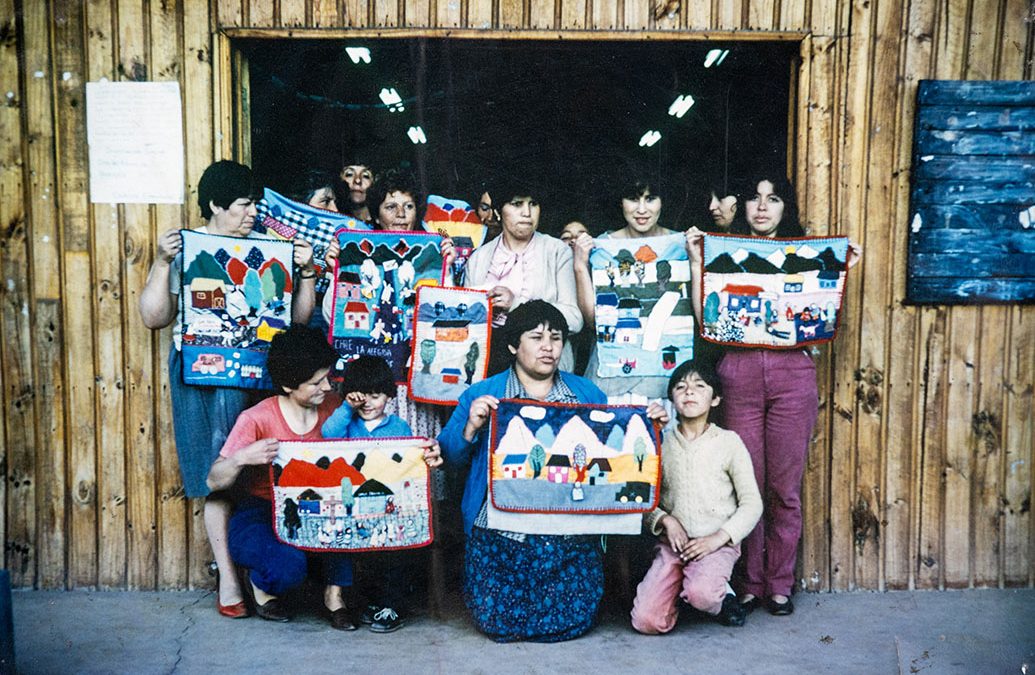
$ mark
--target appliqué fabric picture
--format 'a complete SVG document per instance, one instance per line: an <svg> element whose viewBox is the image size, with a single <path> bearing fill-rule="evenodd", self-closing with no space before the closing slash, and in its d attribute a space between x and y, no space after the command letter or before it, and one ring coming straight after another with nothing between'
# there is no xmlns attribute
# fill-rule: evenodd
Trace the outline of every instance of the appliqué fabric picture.
<svg viewBox="0 0 1035 675"><path fill-rule="evenodd" d="M630 376L665 376L679 363L693 357L694 326L690 293L690 269L683 234L637 239L597 238L590 256L591 272L596 295L595 307L596 343L598 362L597 376L607 378Z"/></svg>
<svg viewBox="0 0 1035 675"><path fill-rule="evenodd" d="M428 195L427 206L422 222L424 229L430 232L443 232L453 240L456 257L449 272L455 285L460 286L463 282L463 275L467 261L474 249L482 245L486 237L487 229L481 222L476 213L467 202L456 199L450 199L436 195Z"/></svg>
<svg viewBox="0 0 1035 675"><path fill-rule="evenodd" d="M327 271L324 260L326 249L333 240L337 231L344 229L349 230L368 231L373 229L370 225L363 221L348 215L336 213L291 200L266 187L263 198L257 204L256 231L272 238L293 239L300 236L314 247L313 263L317 273L316 292L324 293L329 285L325 273Z"/></svg>
<svg viewBox="0 0 1035 675"><path fill-rule="evenodd" d="M418 438L379 439L300 441L280 441L278 454L271 466L271 475L274 530L282 542L309 551L374 551L422 547L432 542L429 473Z"/></svg>
<svg viewBox="0 0 1035 675"><path fill-rule="evenodd" d="M491 330L491 307L487 292L470 289L425 286L418 290L417 305L409 383L410 399L424 402L443 404L456 404L460 395L471 385L484 379L487 367Z"/></svg>
<svg viewBox="0 0 1035 675"><path fill-rule="evenodd" d="M331 342L343 359L366 354L386 359L392 369L397 383L406 383L417 289L422 286L441 286L444 270L440 235L420 232L343 232L338 234L341 251L335 272L334 301L330 327Z"/></svg>
<svg viewBox="0 0 1035 675"><path fill-rule="evenodd" d="M835 336L839 321L847 269L848 239L844 237L784 239L719 235L705 235L702 299L702 337L710 341L733 346L783 348L794 348L831 341Z"/></svg>
<svg viewBox="0 0 1035 675"><path fill-rule="evenodd" d="M533 403L528 401L503 400L493 414L490 442L490 485L492 504L499 510L516 512L586 514L642 513L653 509L657 502L660 476L660 443L644 408L636 406L599 406Z"/></svg>
<svg viewBox="0 0 1035 675"><path fill-rule="evenodd" d="M274 336L288 327L291 321L293 244L289 241L230 237L183 230L183 269L181 294L183 381L187 384L247 388L269 388L271 384L266 369L267 350Z"/></svg>

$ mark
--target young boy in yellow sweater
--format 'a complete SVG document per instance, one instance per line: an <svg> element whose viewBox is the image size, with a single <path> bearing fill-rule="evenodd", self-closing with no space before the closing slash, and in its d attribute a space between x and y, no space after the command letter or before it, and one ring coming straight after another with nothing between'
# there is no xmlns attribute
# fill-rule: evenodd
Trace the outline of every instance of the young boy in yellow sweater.
<svg viewBox="0 0 1035 675"><path fill-rule="evenodd" d="M631 615L634 629L645 634L666 633L674 628L678 613L676 605L678 596L697 609L712 615L725 625L743 626L745 614L728 586L734 564L740 556L740 543L758 523L763 507L748 451L737 434L708 422L709 412L719 404L722 395L720 380L712 367L704 362L686 361L675 370L668 384L668 395L677 416L677 426L666 433L662 446L662 482L659 506L645 517L646 526L659 538L652 566L638 586ZM647 414L665 424L668 418L660 403L653 403Z"/></svg>

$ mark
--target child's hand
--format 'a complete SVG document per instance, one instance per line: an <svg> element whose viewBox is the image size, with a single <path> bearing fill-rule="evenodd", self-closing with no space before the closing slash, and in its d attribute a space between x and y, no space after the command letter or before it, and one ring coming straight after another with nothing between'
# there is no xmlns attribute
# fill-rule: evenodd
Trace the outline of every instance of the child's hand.
<svg viewBox="0 0 1035 675"><path fill-rule="evenodd" d="M659 400L654 400L648 406L647 411L647 415L649 419L663 427L668 424L670 419L667 411Z"/></svg>
<svg viewBox="0 0 1035 675"><path fill-rule="evenodd" d="M427 439L419 444L424 448L423 453L424 460L428 467L434 469L439 467L443 464L443 460L438 442L433 439Z"/></svg>
<svg viewBox="0 0 1035 675"><path fill-rule="evenodd" d="M477 398L472 401L469 413L469 417L464 429L464 436L466 440L473 441L476 434L487 422L493 410L497 408L499 401L496 397L489 395L484 395Z"/></svg>
<svg viewBox="0 0 1035 675"><path fill-rule="evenodd" d="M696 561L717 550L730 541L729 535L722 530L720 530L708 536L691 539L683 552L684 560Z"/></svg>
<svg viewBox="0 0 1035 675"><path fill-rule="evenodd" d="M366 394L356 391L346 393L345 400L353 409L361 407L366 401Z"/></svg>
<svg viewBox="0 0 1035 675"><path fill-rule="evenodd" d="M682 552L688 544L690 540L685 530L679 521L671 515L667 515L662 518L661 524L665 531L665 535L671 547L684 561L687 561Z"/></svg>

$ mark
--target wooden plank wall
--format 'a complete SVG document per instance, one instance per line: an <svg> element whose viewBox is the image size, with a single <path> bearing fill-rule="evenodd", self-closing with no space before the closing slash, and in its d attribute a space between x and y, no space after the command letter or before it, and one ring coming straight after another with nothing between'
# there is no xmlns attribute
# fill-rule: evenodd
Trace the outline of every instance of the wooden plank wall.
<svg viewBox="0 0 1035 675"><path fill-rule="evenodd" d="M842 335L819 356L822 408L804 483L806 518L801 564L803 585L810 590L1024 586L1035 584L1035 531L1029 510L1035 458L1032 409L1035 384L1035 308L1015 306L905 306L908 197L916 86L919 79L1031 79L1033 44L1029 0L737 0L729 2L622 0L90 0L83 2L0 1L0 272L0 387L4 561L16 585L41 587L176 588L209 584L200 506L183 500L171 432L166 364L167 330L153 336L141 326L135 307L160 231L197 220L193 190L205 165L232 152L232 91L219 65L232 59L222 28L437 28L531 30L671 31L672 35L788 31L802 34L794 169L808 226L813 234L846 233L865 247L864 264L852 273ZM184 207L89 204L84 95L86 81L109 80L176 80L183 93L188 197Z"/></svg>

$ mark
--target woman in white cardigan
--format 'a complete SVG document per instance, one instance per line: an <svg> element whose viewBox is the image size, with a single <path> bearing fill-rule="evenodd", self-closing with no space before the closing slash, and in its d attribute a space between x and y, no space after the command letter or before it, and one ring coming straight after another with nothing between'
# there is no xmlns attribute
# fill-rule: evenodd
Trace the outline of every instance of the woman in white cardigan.
<svg viewBox="0 0 1035 675"><path fill-rule="evenodd" d="M570 247L560 240L538 232L541 208L530 187L519 184L495 186L492 191L494 205L498 203L502 229L501 235L477 248L468 260L465 272L465 286L489 291L493 306L494 326L503 326L509 311L529 300L540 299L554 305L563 315L572 333L581 330L583 319L577 303L572 253ZM570 371L575 363L570 344L566 344L559 365L560 369Z"/></svg>

